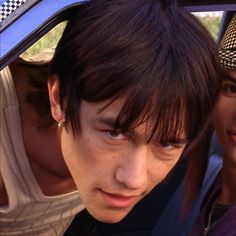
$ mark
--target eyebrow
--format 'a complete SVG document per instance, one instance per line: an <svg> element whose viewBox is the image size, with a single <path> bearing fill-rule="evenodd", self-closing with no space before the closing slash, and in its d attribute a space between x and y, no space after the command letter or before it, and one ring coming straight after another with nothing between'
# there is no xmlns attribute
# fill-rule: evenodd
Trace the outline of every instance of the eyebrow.
<svg viewBox="0 0 236 236"><path fill-rule="evenodd" d="M226 76L225 80L223 81L227 80L232 81L230 82L236 83L236 78L230 76Z"/></svg>

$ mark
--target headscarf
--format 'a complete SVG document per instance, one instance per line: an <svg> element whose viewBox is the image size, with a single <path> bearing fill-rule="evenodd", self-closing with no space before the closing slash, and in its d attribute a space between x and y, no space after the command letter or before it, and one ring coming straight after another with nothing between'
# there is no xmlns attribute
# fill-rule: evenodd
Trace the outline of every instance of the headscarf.
<svg viewBox="0 0 236 236"><path fill-rule="evenodd" d="M232 70L236 70L236 14L235 12L229 24L221 41L219 48L219 56L221 64L225 69Z"/></svg>

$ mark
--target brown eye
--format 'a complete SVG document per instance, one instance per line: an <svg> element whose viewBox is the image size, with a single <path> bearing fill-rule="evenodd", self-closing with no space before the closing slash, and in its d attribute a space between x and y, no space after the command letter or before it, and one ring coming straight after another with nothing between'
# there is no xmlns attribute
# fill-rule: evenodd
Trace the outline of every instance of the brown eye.
<svg viewBox="0 0 236 236"><path fill-rule="evenodd" d="M223 83L221 90L223 94L231 96L236 96L236 85L229 83L225 83L224 85Z"/></svg>
<svg viewBox="0 0 236 236"><path fill-rule="evenodd" d="M170 149L174 148L174 145L170 143L160 143L160 145L161 147L166 149Z"/></svg>
<svg viewBox="0 0 236 236"><path fill-rule="evenodd" d="M183 144L183 141L178 141L180 142L177 141L175 142L160 142L159 145L163 148L170 149L175 148L176 149L181 148L184 143L185 145L185 141Z"/></svg>
<svg viewBox="0 0 236 236"><path fill-rule="evenodd" d="M121 132L123 131L117 130L107 130L108 135L112 138L115 139L120 140L125 139L125 135Z"/></svg>

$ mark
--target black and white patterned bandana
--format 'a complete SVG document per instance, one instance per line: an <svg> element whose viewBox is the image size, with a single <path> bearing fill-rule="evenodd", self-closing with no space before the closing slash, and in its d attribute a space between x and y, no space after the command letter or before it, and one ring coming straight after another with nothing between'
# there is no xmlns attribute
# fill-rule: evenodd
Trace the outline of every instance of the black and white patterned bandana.
<svg viewBox="0 0 236 236"><path fill-rule="evenodd" d="M232 70L236 70L236 14L235 12L229 24L221 41L219 48L219 55L220 61L222 65L225 69Z"/></svg>

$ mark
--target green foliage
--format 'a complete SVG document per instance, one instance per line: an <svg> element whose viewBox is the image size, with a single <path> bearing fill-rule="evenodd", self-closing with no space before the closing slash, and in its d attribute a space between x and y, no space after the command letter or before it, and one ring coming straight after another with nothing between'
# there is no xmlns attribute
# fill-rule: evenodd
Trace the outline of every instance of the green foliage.
<svg viewBox="0 0 236 236"><path fill-rule="evenodd" d="M40 52L48 49L52 49L56 47L57 44L59 39L61 36L66 24L66 22L63 22L55 27L44 36L40 39L28 49L22 54L23 59L24 58L27 58L39 53Z"/></svg>
<svg viewBox="0 0 236 236"><path fill-rule="evenodd" d="M206 28L207 28L214 38L215 40L217 37L217 35L219 28L221 20L221 16L213 16L207 15L205 16L198 16L199 19Z"/></svg>

